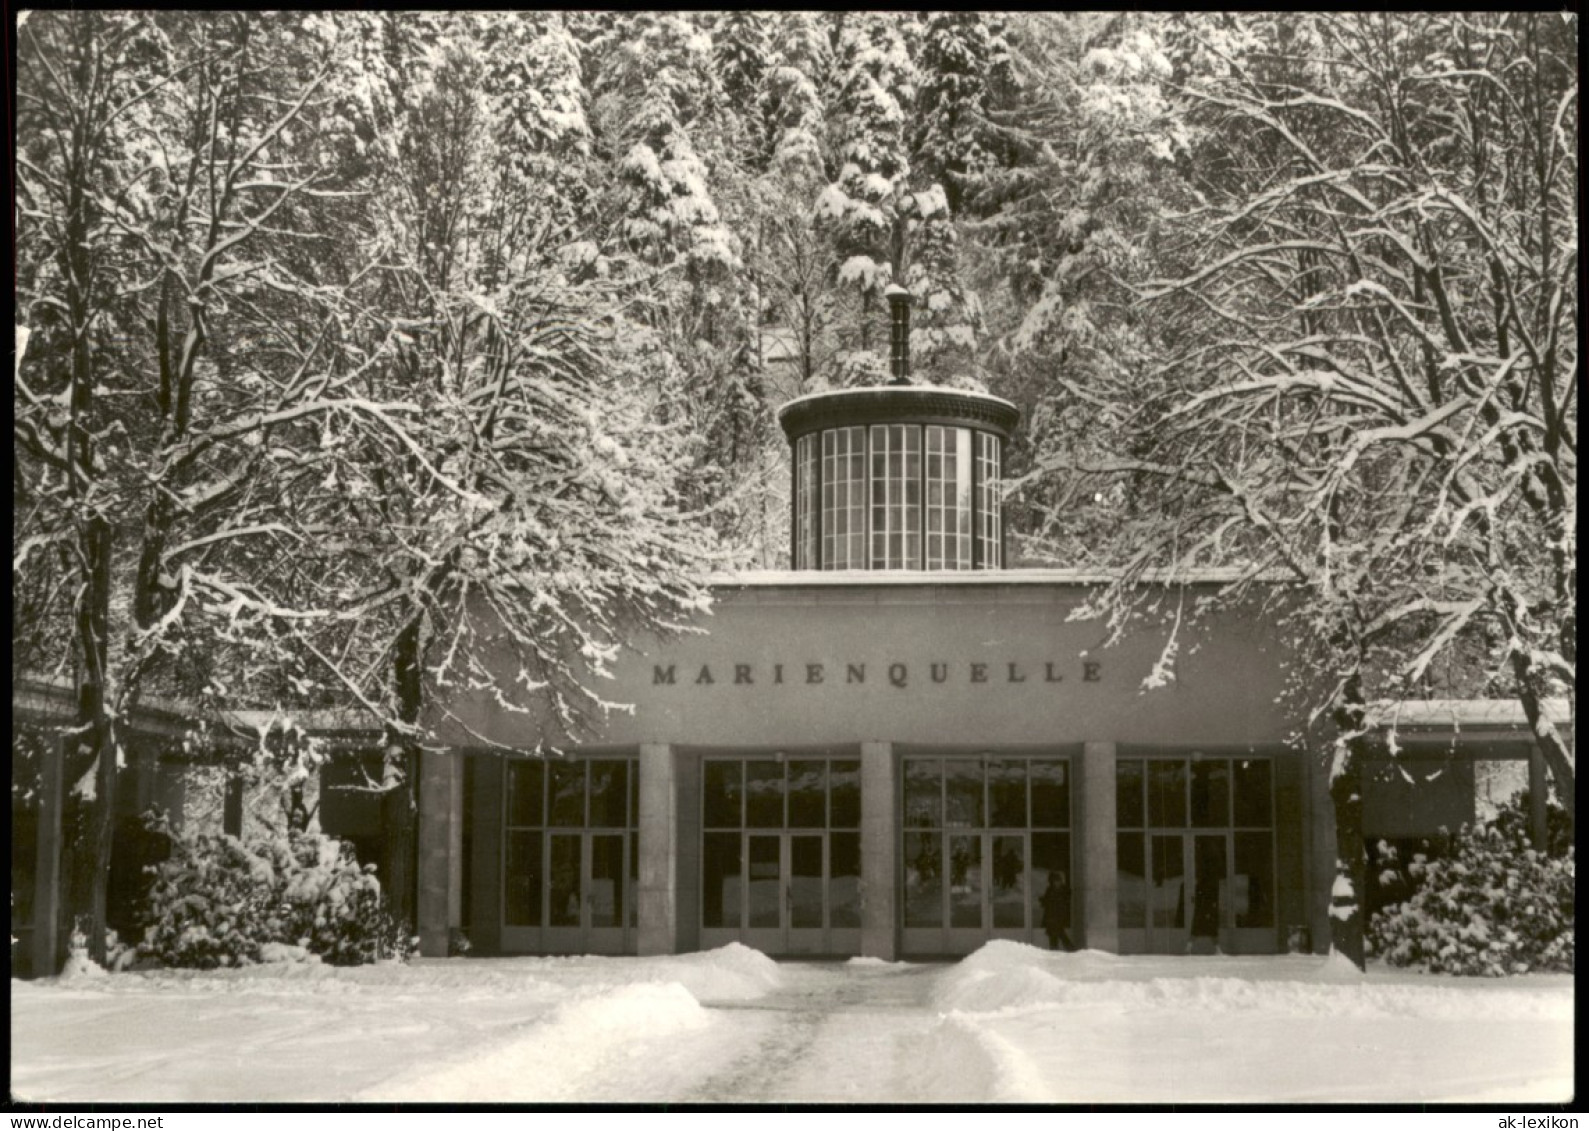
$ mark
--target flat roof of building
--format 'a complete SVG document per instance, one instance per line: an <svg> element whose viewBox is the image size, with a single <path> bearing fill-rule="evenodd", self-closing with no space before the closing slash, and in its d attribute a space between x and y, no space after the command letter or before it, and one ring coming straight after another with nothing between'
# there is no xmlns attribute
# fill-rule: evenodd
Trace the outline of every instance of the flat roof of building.
<svg viewBox="0 0 1589 1131"><path fill-rule="evenodd" d="M955 570L755 570L717 574L710 579L713 587L734 588L777 587L942 586L1048 585L1055 586L1103 586L1119 580L1118 574L1094 569L1038 568ZM1241 581L1281 582L1289 579L1280 575L1257 575L1240 567L1185 570L1158 570L1142 572L1138 580L1150 584L1228 584Z"/></svg>

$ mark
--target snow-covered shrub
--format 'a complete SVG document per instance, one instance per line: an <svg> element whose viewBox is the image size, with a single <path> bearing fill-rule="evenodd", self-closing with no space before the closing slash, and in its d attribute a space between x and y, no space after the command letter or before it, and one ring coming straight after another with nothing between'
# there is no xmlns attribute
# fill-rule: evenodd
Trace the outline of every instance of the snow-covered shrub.
<svg viewBox="0 0 1589 1131"><path fill-rule="evenodd" d="M1415 889L1408 899L1384 909L1369 922L1370 950L1394 966L1415 966L1437 973L1497 976L1535 971L1573 971L1575 854L1568 820L1558 808L1553 815L1547 849L1543 853L1530 846L1524 802L1509 803L1491 822L1462 829L1452 840L1450 855L1439 860L1418 856L1405 869Z"/></svg>
<svg viewBox="0 0 1589 1131"><path fill-rule="evenodd" d="M351 965L407 956L411 952L403 930L388 914L372 868L360 867L349 845L311 831L294 831L246 841L230 835L173 835L170 859L154 867L142 953L168 966L209 968L257 963L284 947L301 947L332 965Z"/></svg>

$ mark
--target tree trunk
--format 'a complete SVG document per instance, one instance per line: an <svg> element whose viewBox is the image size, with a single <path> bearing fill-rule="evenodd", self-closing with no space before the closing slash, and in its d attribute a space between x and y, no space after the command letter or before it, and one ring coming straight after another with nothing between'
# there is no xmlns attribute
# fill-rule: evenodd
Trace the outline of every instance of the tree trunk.
<svg viewBox="0 0 1589 1131"><path fill-rule="evenodd" d="M1514 650L1511 657L1516 677L1520 701L1524 709L1532 736L1543 755L1551 777L1555 781L1557 797L1569 816L1575 819L1575 775L1572 759L1563 742L1560 733L1546 715L1544 699L1539 692L1533 668L1526 654L1519 650Z"/></svg>
<svg viewBox="0 0 1589 1131"><path fill-rule="evenodd" d="M398 636L394 658L394 677L399 718L410 730L391 729L387 748L388 778L398 779L384 798L385 855L388 908L395 919L413 928L417 903L417 819L419 775L419 752L414 729L418 722L423 700L421 656L422 617L416 615Z"/></svg>
<svg viewBox="0 0 1589 1131"><path fill-rule="evenodd" d="M1367 909L1364 904L1366 865L1362 815L1362 768L1367 746L1363 728L1365 718L1360 676L1354 675L1347 680L1333 714L1339 737L1330 783L1335 822L1336 844L1335 872L1330 901L1331 946L1361 970L1366 967L1365 942Z"/></svg>
<svg viewBox="0 0 1589 1131"><path fill-rule="evenodd" d="M108 656L108 633L111 554L111 529L101 515L89 519L83 537L85 584L78 619L79 643L83 650L83 676L79 691L79 726L97 761L95 797L91 824L94 848L90 908L89 948L92 959L103 965L108 957L106 930L107 899L114 834L118 761L114 728L107 712L105 678Z"/></svg>

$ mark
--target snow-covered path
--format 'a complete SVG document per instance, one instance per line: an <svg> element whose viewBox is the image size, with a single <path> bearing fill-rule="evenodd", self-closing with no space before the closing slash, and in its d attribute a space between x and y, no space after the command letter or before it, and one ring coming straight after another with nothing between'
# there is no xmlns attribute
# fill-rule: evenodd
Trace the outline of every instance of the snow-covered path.
<svg viewBox="0 0 1589 1131"><path fill-rule="evenodd" d="M958 964L776 963L743 947L654 959L566 958L437 961L350 970L301 965L208 973L168 972L12 984L12 1085L14 1097L35 1102L333 1101L775 1103L828 1102L1253 1102L1562 1101L1573 1095L1573 978L1561 975L1488 980L1442 978L1377 969L1365 976L1320 958L1124 958L1100 953L1052 954L1014 943L993 943Z"/></svg>
<svg viewBox="0 0 1589 1131"><path fill-rule="evenodd" d="M921 966L791 964L784 967L781 988L754 1002L719 1007L725 1022L741 1032L744 1052L709 1078L674 1097L679 1102L730 1103L756 1097L767 1103L877 1100L914 1094L908 1055L937 1020L930 1006L934 968Z"/></svg>

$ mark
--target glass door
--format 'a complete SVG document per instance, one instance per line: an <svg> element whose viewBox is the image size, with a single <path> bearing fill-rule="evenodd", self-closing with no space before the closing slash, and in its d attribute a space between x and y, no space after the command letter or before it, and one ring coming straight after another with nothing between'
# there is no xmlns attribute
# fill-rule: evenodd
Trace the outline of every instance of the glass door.
<svg viewBox="0 0 1589 1131"><path fill-rule="evenodd" d="M1071 908L1068 761L1052 757L989 757L905 759L905 830L903 836L904 952L912 955L968 954L991 938L1005 938L1047 947L1051 933L1062 945L1071 938Z"/></svg>
<svg viewBox="0 0 1589 1131"><path fill-rule="evenodd" d="M638 830L631 825L637 815L637 785L634 762L616 759L515 760L508 767L505 809L503 944L504 952L623 954L635 949Z"/></svg>
<svg viewBox="0 0 1589 1131"><path fill-rule="evenodd" d="M735 940L768 954L858 954L860 918L859 763L849 760L708 759L703 765L702 917L701 946L710 949Z"/></svg>
<svg viewBox="0 0 1589 1131"><path fill-rule="evenodd" d="M745 840L746 877L746 920L742 936L743 944L770 954L821 953L824 949L824 927L827 920L827 892L825 859L826 835L819 833L746 833Z"/></svg>
<svg viewBox="0 0 1589 1131"><path fill-rule="evenodd" d="M1152 870L1149 892L1149 951L1155 953L1184 953L1188 936L1185 834L1154 834L1149 838Z"/></svg>
<svg viewBox="0 0 1589 1131"><path fill-rule="evenodd" d="M1274 900L1275 850L1272 810L1272 762L1268 758L1195 755L1189 758L1120 759L1116 769L1118 920L1121 953L1271 953L1276 949Z"/></svg>

